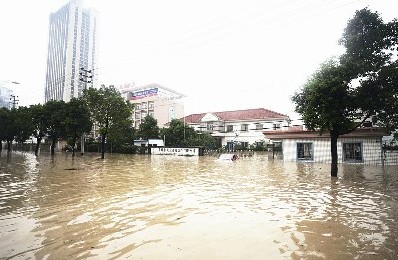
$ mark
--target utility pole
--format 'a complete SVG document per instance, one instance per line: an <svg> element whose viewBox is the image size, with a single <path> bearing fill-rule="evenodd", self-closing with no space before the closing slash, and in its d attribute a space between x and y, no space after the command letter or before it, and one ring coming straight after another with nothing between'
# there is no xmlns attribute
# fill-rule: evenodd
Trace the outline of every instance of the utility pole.
<svg viewBox="0 0 398 260"><path fill-rule="evenodd" d="M84 82L85 84L84 90L85 89L87 88L87 83L92 83L93 81L93 79L92 70L88 70L84 68L80 68L80 81Z"/></svg>
<svg viewBox="0 0 398 260"><path fill-rule="evenodd" d="M84 88L85 89L87 89L87 84L90 83L92 84L93 80L92 70L88 70L84 68L80 68L80 76L79 80L85 83ZM85 133L83 133L81 137L81 155L85 154L84 153L85 135Z"/></svg>
<svg viewBox="0 0 398 260"><path fill-rule="evenodd" d="M12 103L12 108L15 108L18 103L19 100L15 98L19 98L17 97L19 96L11 95L10 102L11 105Z"/></svg>

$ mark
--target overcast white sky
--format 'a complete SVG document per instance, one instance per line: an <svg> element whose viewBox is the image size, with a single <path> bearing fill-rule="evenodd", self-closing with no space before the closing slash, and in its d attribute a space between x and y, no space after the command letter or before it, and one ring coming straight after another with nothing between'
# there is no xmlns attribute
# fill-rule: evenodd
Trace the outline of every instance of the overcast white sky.
<svg viewBox="0 0 398 260"><path fill-rule="evenodd" d="M290 116L294 121L298 116L290 99L291 95L301 87L322 62L334 55L341 54L342 48L337 44L348 21L358 9L368 6L371 10L380 12L385 22L398 17L398 0L202 0L198 1L182 0L148 0L144 1L118 0L107 1L83 0L85 7L91 7L97 10L100 18L99 41L99 64L95 75L101 84L116 85L134 82L138 86L151 83L158 83L187 95L185 106L186 114L264 107ZM47 54L49 14L66 4L69 0L20 0L8 1L2 0L0 6L0 84L10 87L19 98L19 105L43 103ZM7 80L21 82L19 85L1 83Z"/></svg>

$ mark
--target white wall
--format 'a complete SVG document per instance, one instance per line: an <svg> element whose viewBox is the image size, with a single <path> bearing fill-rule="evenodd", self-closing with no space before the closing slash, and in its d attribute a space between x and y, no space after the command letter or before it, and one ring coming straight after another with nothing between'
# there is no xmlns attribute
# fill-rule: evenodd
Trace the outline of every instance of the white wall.
<svg viewBox="0 0 398 260"><path fill-rule="evenodd" d="M313 156L314 160L311 161L315 162L330 163L331 161L330 142L329 138L310 138L308 139L287 139L283 140L282 144L283 154L284 161L297 161L297 143L301 142L304 143L313 143ZM347 143L352 142L362 143L362 155L364 164L382 164L381 159L381 147L380 138L339 138L337 146L338 158L338 162L341 163L343 162L343 156L342 143Z"/></svg>
<svg viewBox="0 0 398 260"><path fill-rule="evenodd" d="M274 131L273 124L280 124L280 128L276 129L276 131L280 131L287 130L288 123L284 119L282 123L280 119L273 121L253 121L229 122L225 122L225 131L228 125L233 125L233 132L227 132L222 134L223 136L222 141L222 145L226 145L228 141L229 142L237 141L238 142L248 142L250 146L256 142L261 141L267 142L270 140L265 138L263 131ZM249 131L241 131L242 124L247 124ZM262 124L262 129L256 130L256 123ZM216 135L219 136L221 135Z"/></svg>

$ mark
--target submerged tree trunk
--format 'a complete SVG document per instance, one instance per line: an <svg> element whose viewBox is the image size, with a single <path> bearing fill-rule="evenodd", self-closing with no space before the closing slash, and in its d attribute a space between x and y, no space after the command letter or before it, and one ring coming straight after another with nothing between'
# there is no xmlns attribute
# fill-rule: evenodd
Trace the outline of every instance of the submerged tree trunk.
<svg viewBox="0 0 398 260"><path fill-rule="evenodd" d="M37 141L35 149L35 156L38 156L40 145L42 138L40 137L35 138L37 139Z"/></svg>
<svg viewBox="0 0 398 260"><path fill-rule="evenodd" d="M73 137L72 146L72 158L76 157L75 156L75 152L76 142L76 136Z"/></svg>
<svg viewBox="0 0 398 260"><path fill-rule="evenodd" d="M55 146L57 139L58 138L54 138L52 139L51 150L51 155L53 156L55 153Z"/></svg>
<svg viewBox="0 0 398 260"><path fill-rule="evenodd" d="M8 152L11 151L11 145L12 141L8 140L7 141L7 150Z"/></svg>
<svg viewBox="0 0 398 260"><path fill-rule="evenodd" d="M338 138L339 136L337 132L332 130L330 134L331 136L331 155L332 159L331 166L331 177L337 177L338 169L338 161L337 144Z"/></svg>
<svg viewBox="0 0 398 260"><path fill-rule="evenodd" d="M104 159L105 148L105 144L106 134L103 134L102 136L101 151L101 159Z"/></svg>

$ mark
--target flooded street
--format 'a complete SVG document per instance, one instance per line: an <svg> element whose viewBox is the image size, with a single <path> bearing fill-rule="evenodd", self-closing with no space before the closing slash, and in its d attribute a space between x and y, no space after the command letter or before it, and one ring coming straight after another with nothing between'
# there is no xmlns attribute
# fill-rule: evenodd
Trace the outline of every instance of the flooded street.
<svg viewBox="0 0 398 260"><path fill-rule="evenodd" d="M396 259L398 252L398 167L340 165L338 179L330 179L330 165L324 164L284 163L279 160L272 160L265 154L239 158L236 162L217 161L213 156L195 157L132 155L106 155L106 160L99 160L98 154L77 156L75 160L64 154L58 154L53 158L45 154L37 157L29 153L14 152L8 156L3 150L0 159L0 259L232 259Z"/></svg>

